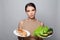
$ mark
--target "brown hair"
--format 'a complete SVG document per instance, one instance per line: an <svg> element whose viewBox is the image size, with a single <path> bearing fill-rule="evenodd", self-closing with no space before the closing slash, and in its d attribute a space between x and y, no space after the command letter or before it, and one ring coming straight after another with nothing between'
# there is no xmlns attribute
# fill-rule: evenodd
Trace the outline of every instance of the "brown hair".
<svg viewBox="0 0 60 40"><path fill-rule="evenodd" d="M30 6L34 7L36 11L36 7L34 3L28 3L27 5L26 3L25 10L26 11L27 11L27 7Z"/></svg>

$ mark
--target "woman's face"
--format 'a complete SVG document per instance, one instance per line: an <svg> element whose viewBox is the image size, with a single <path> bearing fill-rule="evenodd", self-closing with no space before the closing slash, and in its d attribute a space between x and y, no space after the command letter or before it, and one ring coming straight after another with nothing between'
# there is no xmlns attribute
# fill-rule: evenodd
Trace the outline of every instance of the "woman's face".
<svg viewBox="0 0 60 40"><path fill-rule="evenodd" d="M30 6L28 6L26 10L26 12L28 16L28 17L32 19L33 18L35 18L35 15L36 11L34 7Z"/></svg>

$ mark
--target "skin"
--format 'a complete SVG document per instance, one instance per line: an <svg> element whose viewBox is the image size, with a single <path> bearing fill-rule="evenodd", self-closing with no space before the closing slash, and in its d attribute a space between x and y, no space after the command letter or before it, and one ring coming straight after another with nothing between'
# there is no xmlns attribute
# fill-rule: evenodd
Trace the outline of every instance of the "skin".
<svg viewBox="0 0 60 40"><path fill-rule="evenodd" d="M28 19L37 19L35 17L36 13L36 9L33 7L32 6L28 6L26 9L26 13L28 17ZM41 22L40 25L43 26L45 25Z"/></svg>
<svg viewBox="0 0 60 40"><path fill-rule="evenodd" d="M30 6L28 6L26 10L26 12L28 16L28 18L32 19L36 19L35 18L36 11L34 7Z"/></svg>

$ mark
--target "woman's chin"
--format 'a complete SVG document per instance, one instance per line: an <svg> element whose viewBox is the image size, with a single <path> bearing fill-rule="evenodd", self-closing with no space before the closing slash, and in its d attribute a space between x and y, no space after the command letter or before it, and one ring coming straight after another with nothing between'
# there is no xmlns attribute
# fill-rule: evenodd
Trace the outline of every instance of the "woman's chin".
<svg viewBox="0 0 60 40"><path fill-rule="evenodd" d="M36 17L31 17L29 18L34 19Z"/></svg>
<svg viewBox="0 0 60 40"><path fill-rule="evenodd" d="M30 19L34 19L34 17L30 17Z"/></svg>

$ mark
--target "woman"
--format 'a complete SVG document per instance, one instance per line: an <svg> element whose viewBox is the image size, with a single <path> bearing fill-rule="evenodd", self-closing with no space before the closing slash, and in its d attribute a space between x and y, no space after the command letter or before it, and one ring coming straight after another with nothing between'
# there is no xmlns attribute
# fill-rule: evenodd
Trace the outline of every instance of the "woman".
<svg viewBox="0 0 60 40"><path fill-rule="evenodd" d="M39 21L35 18L36 11L36 7L34 3L28 3L25 7L25 11L28 16L28 18L20 22L19 21L18 29L25 29L29 31L30 31L31 35L30 37L23 38L25 40L43 40L43 39L38 37L34 37L32 34L35 29L39 26L43 26L43 23ZM19 40L23 39L20 37L18 37Z"/></svg>

